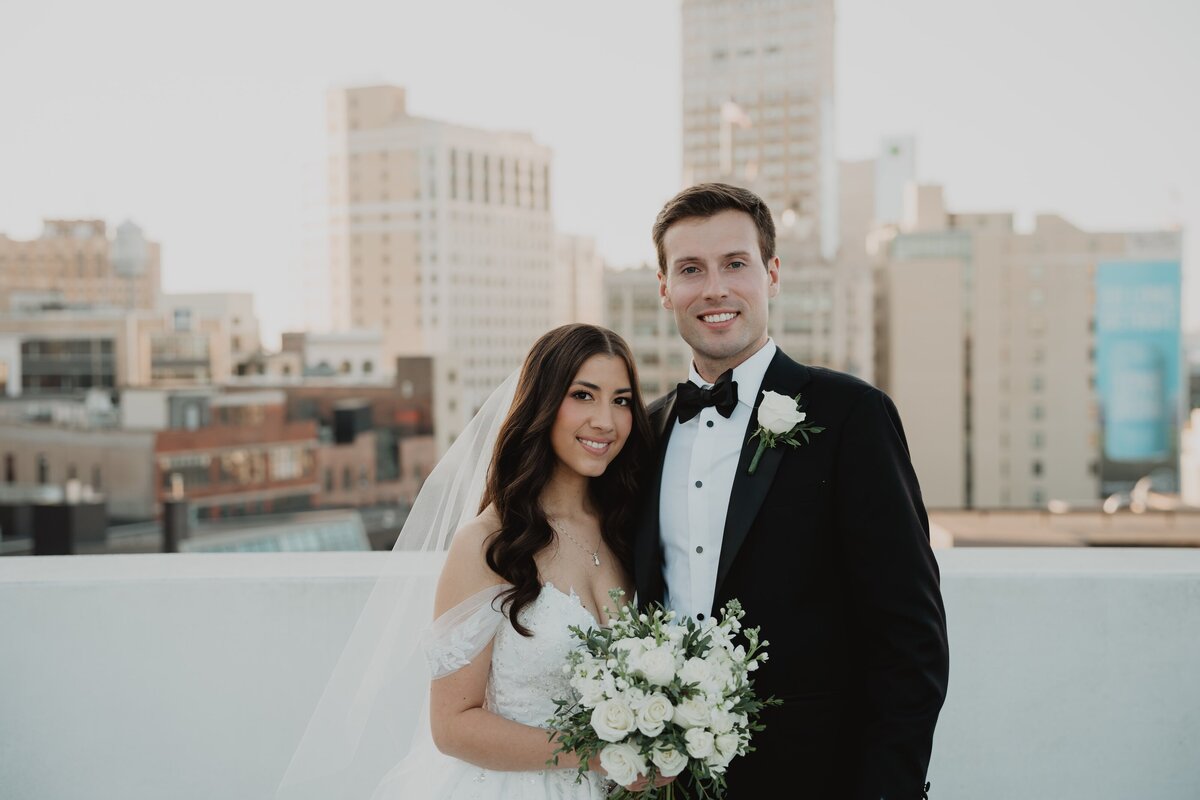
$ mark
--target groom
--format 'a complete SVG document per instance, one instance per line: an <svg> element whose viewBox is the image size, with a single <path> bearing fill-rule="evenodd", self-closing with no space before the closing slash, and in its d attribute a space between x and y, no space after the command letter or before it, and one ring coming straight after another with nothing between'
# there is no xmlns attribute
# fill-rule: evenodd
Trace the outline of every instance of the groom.
<svg viewBox="0 0 1200 800"><path fill-rule="evenodd" d="M923 796L934 729L947 687L948 646L937 564L930 549L926 513L897 410L885 393L852 376L791 361L768 336L768 300L778 294L780 267L771 212L752 191L721 184L702 184L686 189L666 204L654 224L661 298L694 356L689 381L650 406L660 445L634 547L636 587L640 602L662 601L676 612L702 621L735 597L745 606L744 626L760 626L770 658L755 675L757 692L784 700L761 715L766 728L752 738L753 753L734 759L726 776L731 800L777 796L818 799L915 800ZM749 468L760 441L752 439L764 390L799 399L808 426L824 428L796 447L780 442L764 450L752 474Z"/></svg>

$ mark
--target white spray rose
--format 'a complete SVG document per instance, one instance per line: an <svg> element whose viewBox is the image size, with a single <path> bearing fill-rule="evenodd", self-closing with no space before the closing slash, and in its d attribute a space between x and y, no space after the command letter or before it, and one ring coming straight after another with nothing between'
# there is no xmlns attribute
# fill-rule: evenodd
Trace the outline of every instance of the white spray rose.
<svg viewBox="0 0 1200 800"><path fill-rule="evenodd" d="M638 672L652 685L664 686L669 684L675 675L675 654L668 644L645 651L640 658Z"/></svg>
<svg viewBox="0 0 1200 800"><path fill-rule="evenodd" d="M625 738L636 726L635 714L625 701L621 699L603 700L594 707L590 720L591 725L600 739L610 742L618 742Z"/></svg>
<svg viewBox="0 0 1200 800"><path fill-rule="evenodd" d="M806 414L797 410L796 401L792 398L767 390L763 390L763 399L758 410L758 423L769 432L777 435L786 434L806 419Z"/></svg>
<svg viewBox="0 0 1200 800"><path fill-rule="evenodd" d="M637 721L638 730L643 734L652 738L658 736L673 716L673 707L668 697L660 693L655 693L646 698L639 711Z"/></svg>
<svg viewBox="0 0 1200 800"><path fill-rule="evenodd" d="M605 697L604 688L602 682L593 678L576 678L572 680L572 686L580 695L580 701L583 706L593 708L603 701Z"/></svg>
<svg viewBox="0 0 1200 800"><path fill-rule="evenodd" d="M697 697L693 697L677 705L674 710L673 722L681 727L686 729L706 726L710 719L710 710L703 700Z"/></svg>
<svg viewBox="0 0 1200 800"><path fill-rule="evenodd" d="M651 760L658 769L660 775L664 777L673 777L681 773L688 763L687 755L669 746L660 746L655 748L651 755Z"/></svg>
<svg viewBox="0 0 1200 800"><path fill-rule="evenodd" d="M626 638L613 643L613 650L626 652L627 656L626 664L628 669L632 672L636 672L639 668L640 659L646 648L642 640L633 638Z"/></svg>
<svg viewBox="0 0 1200 800"><path fill-rule="evenodd" d="M647 765L645 759L632 744L610 744L602 749L600 753L600 764L611 779L623 786L627 786L635 781L639 775L647 773Z"/></svg>
<svg viewBox="0 0 1200 800"><path fill-rule="evenodd" d="M707 759L713 752L715 737L711 732L703 728L696 727L688 730L685 734L685 740L688 754L694 758L701 759Z"/></svg>

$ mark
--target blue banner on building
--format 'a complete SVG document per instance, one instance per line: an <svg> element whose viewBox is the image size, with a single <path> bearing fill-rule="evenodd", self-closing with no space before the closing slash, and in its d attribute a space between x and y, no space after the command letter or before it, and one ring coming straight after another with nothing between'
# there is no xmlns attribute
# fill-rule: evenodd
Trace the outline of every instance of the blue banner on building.
<svg viewBox="0 0 1200 800"><path fill-rule="evenodd" d="M1179 261L1101 261L1096 268L1096 354L1097 386L1103 430L1103 454L1107 462L1152 463L1174 463L1178 452L1178 439L1183 410L1181 306L1181 266Z"/></svg>

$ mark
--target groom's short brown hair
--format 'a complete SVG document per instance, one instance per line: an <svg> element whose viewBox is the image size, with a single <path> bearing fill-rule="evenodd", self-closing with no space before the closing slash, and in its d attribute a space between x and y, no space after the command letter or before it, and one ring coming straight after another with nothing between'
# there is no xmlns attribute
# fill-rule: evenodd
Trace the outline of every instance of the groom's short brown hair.
<svg viewBox="0 0 1200 800"><path fill-rule="evenodd" d="M722 183L703 183L686 188L666 203L658 215L652 230L652 236L656 248L660 273L666 273L666 259L663 242L667 230L681 220L691 218L707 218L727 210L741 211L749 215L757 228L760 249L764 266L775 256L775 226L770 210L762 199L750 190Z"/></svg>

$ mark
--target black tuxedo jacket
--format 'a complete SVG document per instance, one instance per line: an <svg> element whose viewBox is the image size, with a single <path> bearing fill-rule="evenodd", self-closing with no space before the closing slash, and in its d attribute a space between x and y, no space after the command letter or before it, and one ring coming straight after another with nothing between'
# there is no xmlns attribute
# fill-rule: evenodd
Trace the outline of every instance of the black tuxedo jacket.
<svg viewBox="0 0 1200 800"><path fill-rule="evenodd" d="M756 396L729 502L718 569L714 614L732 597L745 606L744 626L759 626L770 658L755 675L756 691L785 702L762 713L765 730L753 736L754 753L734 759L727 776L730 800L764 797L913 800L922 796L935 725L947 688L948 648L938 568L929 545L927 517L896 407L883 392L847 374L798 364L778 350ZM664 585L659 510L663 457L675 420L673 392L650 405L651 418L658 433L657 468L650 471L635 541L635 580L640 604L664 600ZM800 399L809 423L826 429L795 449L784 444L766 450L753 476L746 473L758 441L749 442L764 389Z"/></svg>

